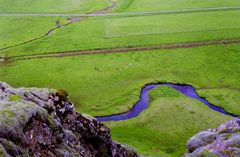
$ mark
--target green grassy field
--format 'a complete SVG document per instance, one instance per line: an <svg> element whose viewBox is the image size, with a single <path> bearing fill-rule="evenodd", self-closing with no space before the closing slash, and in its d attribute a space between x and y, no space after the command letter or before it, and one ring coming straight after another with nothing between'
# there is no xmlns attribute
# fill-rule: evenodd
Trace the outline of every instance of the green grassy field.
<svg viewBox="0 0 240 157"><path fill-rule="evenodd" d="M71 100L75 103L77 111L95 116L112 114L127 111L138 101L141 87L150 82L162 82L185 83L193 85L199 94L215 105L223 107L229 112L240 115L239 97L240 93L240 66L239 43L229 45L218 45L189 48L122 53L86 55L71 57L36 59L0 63L0 81L4 81L16 87L25 86L45 87L59 89L64 89L69 92ZM174 43L223 39L240 38L239 10L229 10L227 11L206 11L187 13L110 17L95 17L82 20L55 31L49 36L27 44L0 51L0 56L9 56L54 53L61 51L68 51L92 49L134 46L146 46ZM152 91L150 108L144 111L140 116L133 119L120 122L112 122L106 123L111 129L114 140L131 145L141 154L148 156L178 157L184 153L186 140L197 132L206 128L215 127L230 118L210 110L201 103L186 97L167 87L161 87ZM43 34L56 25L57 19L66 24L67 19L58 17L0 17L0 48L11 45L34 38ZM0 6L1 12L18 13L84 13L105 8L109 3L105 1L94 0L88 1L64 1L53 7L55 0L41 1L24 0L23 2L0 0L0 4L8 4ZM117 4L112 12L130 12L212 7L240 5L238 0L215 0L207 1L185 0L181 1L171 0L137 0L116 0Z"/></svg>
<svg viewBox="0 0 240 157"><path fill-rule="evenodd" d="M55 27L56 27L56 22L59 21L61 25L62 24L67 23L67 20L59 17L0 17L1 24L0 27L0 48L6 47L12 45L13 45L39 37L45 34L51 29Z"/></svg>
<svg viewBox="0 0 240 157"><path fill-rule="evenodd" d="M6 81L16 86L30 86L58 88L67 89L75 102L79 111L86 112L93 115L102 115L110 113L116 113L128 110L138 98L140 88L147 83L156 81L165 82L170 82L189 83L198 88L203 88L228 86L234 88L239 88L239 79L240 69L238 52L240 49L240 45L230 45L226 46L209 46L187 49L166 50L134 53L104 54L84 56L75 57L55 58L20 61L1 66L2 74L1 79Z"/></svg>
<svg viewBox="0 0 240 157"><path fill-rule="evenodd" d="M214 7L229 6L233 6L240 5L240 2L237 0L212 0L208 1L194 0L180 0L182 1L176 0L167 0L169 1L163 0L118 0L119 4L115 7L115 11L118 12L136 12L149 11L168 10L173 10L191 8L199 8Z"/></svg>
<svg viewBox="0 0 240 157"><path fill-rule="evenodd" d="M52 52L67 51L115 47L156 45L158 44L210 40L217 39L232 38L236 38L240 36L240 23L238 19L240 12L239 10L230 10L226 11L222 11L187 13L142 16L140 15L136 17L107 17L89 18L56 31L49 37L44 38L29 44L23 45L3 51L2 53L9 56L18 55L25 55ZM19 18L9 17L0 17L4 19L1 24L2 30L0 40L0 47L13 45L28 39L34 38L40 34L44 34L52 25L56 24L57 17L46 18L40 17L23 17ZM213 7L225 5L225 6L238 5L238 1L225 1L203 1L201 2L185 1L179 5L186 9L189 4L198 6L201 8L199 3L207 7ZM148 4L153 4L161 4L162 0L156 0ZM136 3L142 4L145 1L133 1L129 8ZM101 7L105 8L108 4L102 4ZM29 27L36 31L29 32ZM124 1L118 1L118 6ZM10 34L15 32L16 37ZM174 1L169 1L172 3L178 4ZM146 8L146 11L150 11L150 8ZM167 10L166 6L161 6ZM14 23L19 23L14 27ZM20 29L25 31L15 31ZM34 22L30 22L33 18ZM87 7L89 5L82 5ZM61 17L60 19L64 21Z"/></svg>
<svg viewBox="0 0 240 157"><path fill-rule="evenodd" d="M94 115L106 115L110 113L118 113L128 110L138 99L140 88L146 83L159 81L162 82L166 81L192 84L197 90L200 95L205 97L211 102L216 105L224 107L227 111L239 114L238 98L240 94L239 90L230 90L234 88L240 88L239 79L240 66L238 62L239 58L238 53L240 45L229 45L227 46L208 46L188 49L166 50L146 52L141 52L113 54L103 54L74 57L43 59L30 60L15 62L2 66L1 70L2 80L16 86L30 86L60 88L66 89L70 94L72 99L75 103L78 111ZM151 103L150 107L138 117L128 121L105 123L111 128L113 138L118 141L131 145L141 154L148 156L179 156L185 152L185 143L190 137L200 130L207 128L215 127L229 118L213 111L197 101L186 97L171 89L166 87L161 87L150 93L151 97Z"/></svg>
<svg viewBox="0 0 240 157"><path fill-rule="evenodd" d="M189 98L187 98L169 87L158 87L149 93L151 100L150 107L141 114L136 118L130 120L117 122L110 122L106 123L108 127L110 127L112 132L113 138L121 142L130 144L136 148L139 153L145 156L153 157L157 157L161 156L168 157L174 156L178 157L183 155L186 151L185 145L188 139L199 131L209 127L215 127L227 120L231 118L220 114L210 110L208 108L197 101Z"/></svg>
<svg viewBox="0 0 240 157"><path fill-rule="evenodd" d="M0 28L0 49L3 48L14 45L34 39L44 35L51 29L55 27L57 23L62 25L68 23L67 17L63 18L64 17L44 17L38 16L40 17L24 16L17 17L11 16L0 16L1 23ZM103 9L110 5L107 0L85 0L81 1L75 0L71 1L61 0L62 1L50 0L36 1L30 0L18 1L14 0L12 1L0 0L0 4L6 4L4 5L0 5L0 13L29 13L27 14L35 13L87 13Z"/></svg>
<svg viewBox="0 0 240 157"><path fill-rule="evenodd" d="M8 56L44 53L51 52L78 50L119 47L134 46L142 46L155 45L169 43L173 43L197 41L230 38L236 38L240 36L240 23L238 19L240 11L220 11L216 12L208 12L180 14L160 15L156 15L135 17L113 18L92 18L84 20L78 23L75 23L56 31L49 37L24 45L3 51Z"/></svg>
<svg viewBox="0 0 240 157"><path fill-rule="evenodd" d="M105 0L43 0L39 1L33 0L20 0L22 1L16 0L10 0L12 1L6 0L0 0L0 4L4 4L0 6L0 13L85 13L95 11L101 9L102 9L103 6L107 6L109 1Z"/></svg>
<svg viewBox="0 0 240 157"><path fill-rule="evenodd" d="M218 106L224 107L225 109L231 113L238 115L240 115L240 104L239 106L240 100L239 98L240 94L240 89L228 89L227 87L224 89L212 89L202 90L198 90L198 93L202 96L206 98L211 102L213 102Z"/></svg>
<svg viewBox="0 0 240 157"><path fill-rule="evenodd" d="M166 34L175 34L182 33L184 36L184 33L189 33L200 32L205 33L210 31L211 32L218 30L229 30L240 29L240 23L237 22L238 16L240 13L239 11L216 11L218 12L213 12L189 13L162 15L145 16L135 17L128 17L107 19L105 22L106 38L119 37L123 37L140 35L144 35L159 34L159 36Z"/></svg>

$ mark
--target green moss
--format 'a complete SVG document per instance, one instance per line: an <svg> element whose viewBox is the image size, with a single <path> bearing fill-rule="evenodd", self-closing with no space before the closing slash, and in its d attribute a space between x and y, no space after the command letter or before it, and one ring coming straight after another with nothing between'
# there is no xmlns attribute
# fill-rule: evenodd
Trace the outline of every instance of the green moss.
<svg viewBox="0 0 240 157"><path fill-rule="evenodd" d="M20 99L22 98L17 95L11 94L10 96L10 100L14 102L16 102L20 100L22 100Z"/></svg>
<svg viewBox="0 0 240 157"><path fill-rule="evenodd" d="M234 151L228 150L223 150L222 153L228 157L235 157L234 153L232 152Z"/></svg>
<svg viewBox="0 0 240 157"><path fill-rule="evenodd" d="M224 140L230 139L228 138L231 137L233 134L234 133L230 133L226 134L226 136L224 138Z"/></svg>
<svg viewBox="0 0 240 157"><path fill-rule="evenodd" d="M14 113L10 110L5 109L7 110L1 110L0 112L1 116L8 117L9 118L13 118L14 117Z"/></svg>
<svg viewBox="0 0 240 157"><path fill-rule="evenodd" d="M240 132L240 128L236 128L238 129L235 129L231 132L234 133Z"/></svg>
<svg viewBox="0 0 240 157"><path fill-rule="evenodd" d="M50 129L54 131L58 129L58 128L55 123L54 119L49 115L46 115L48 116L44 118L47 118L47 122L49 125Z"/></svg>
<svg viewBox="0 0 240 157"><path fill-rule="evenodd" d="M59 96L60 99L62 100L66 100L68 98L68 94L65 90L61 89L59 90L57 90L56 95Z"/></svg>
<svg viewBox="0 0 240 157"><path fill-rule="evenodd" d="M227 127L226 129L224 129L220 131L219 130L219 134L223 134L228 132L228 131Z"/></svg>
<svg viewBox="0 0 240 157"><path fill-rule="evenodd" d="M13 119L15 115L11 110L5 109L4 110L0 110L0 121L5 123L9 125L13 125L14 124Z"/></svg>

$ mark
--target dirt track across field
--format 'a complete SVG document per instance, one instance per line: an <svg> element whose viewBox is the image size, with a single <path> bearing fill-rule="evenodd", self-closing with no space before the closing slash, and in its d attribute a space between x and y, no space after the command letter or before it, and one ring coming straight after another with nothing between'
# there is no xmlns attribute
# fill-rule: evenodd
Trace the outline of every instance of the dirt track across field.
<svg viewBox="0 0 240 157"><path fill-rule="evenodd" d="M190 42L180 43L166 44L150 46L129 47L119 48L96 49L91 50L71 51L61 52L57 52L41 54L25 55L17 56L13 56L6 59L6 60L10 61L25 60L35 59L44 58L61 57L72 56L77 56L84 55L97 54L116 53L123 53L128 52L143 51L154 50L169 49L188 48L198 47L200 46L215 45L240 44L240 38L235 38L237 39L226 39L218 40L202 41Z"/></svg>

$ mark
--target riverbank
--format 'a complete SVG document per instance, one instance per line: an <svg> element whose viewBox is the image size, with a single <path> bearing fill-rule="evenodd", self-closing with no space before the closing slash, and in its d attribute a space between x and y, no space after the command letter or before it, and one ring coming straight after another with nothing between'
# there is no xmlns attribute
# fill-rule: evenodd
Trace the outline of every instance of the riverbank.
<svg viewBox="0 0 240 157"><path fill-rule="evenodd" d="M224 108L216 106L217 105L212 104L204 98L199 96L196 92L196 89L190 85L185 84L167 83L150 83L146 85L141 89L141 90L139 98L139 101L133 105L133 107L128 111L123 113L115 114L104 116L99 116L95 117L100 121L102 122L113 121L118 121L130 119L136 117L142 112L149 107L149 97L148 93L155 88L162 86L167 86L172 88L176 90L186 96L197 100L207 106L211 109L217 112L233 117L238 117L235 114L227 112Z"/></svg>
<svg viewBox="0 0 240 157"><path fill-rule="evenodd" d="M212 128L216 127L226 121L232 119L230 116L226 116L220 113L214 111L210 109L197 100L187 97L170 87L165 86L157 87L149 92L150 98L150 103L149 108L145 110L138 116L134 118L127 120L123 121L119 121L105 122L106 125L111 128L111 133L114 139L120 141L124 143L128 143L132 146L137 150L139 154L142 154L147 157L157 156L170 157L178 157L183 155L186 151L186 144L189 138L196 134L201 130L205 130L207 128Z"/></svg>

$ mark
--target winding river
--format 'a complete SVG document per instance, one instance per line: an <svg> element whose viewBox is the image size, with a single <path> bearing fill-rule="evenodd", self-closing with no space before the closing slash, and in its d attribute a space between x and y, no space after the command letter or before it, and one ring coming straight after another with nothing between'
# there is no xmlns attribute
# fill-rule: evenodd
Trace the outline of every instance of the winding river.
<svg viewBox="0 0 240 157"><path fill-rule="evenodd" d="M210 108L211 109L215 111L229 116L236 117L237 115L232 114L226 111L224 108L216 106L212 104L205 99L201 97L197 94L195 89L193 86L185 84L164 83L158 83L160 84L148 84L141 89L140 98L140 100L135 104L134 105L131 110L128 111L128 112L110 115L104 116L98 116L94 118L96 118L100 121L102 122L111 121L116 121L125 120L133 118L137 116L144 110L148 108L149 104L149 97L148 92L153 89L160 86L167 86L172 88L176 90L186 96L197 100L199 101Z"/></svg>

